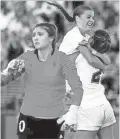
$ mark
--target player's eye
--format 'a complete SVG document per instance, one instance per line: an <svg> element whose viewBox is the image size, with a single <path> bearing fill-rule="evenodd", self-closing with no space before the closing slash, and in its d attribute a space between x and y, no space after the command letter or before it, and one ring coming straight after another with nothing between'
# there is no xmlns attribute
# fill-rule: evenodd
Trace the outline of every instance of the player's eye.
<svg viewBox="0 0 120 139"><path fill-rule="evenodd" d="M86 18L90 19L90 16L89 16Z"/></svg>
<svg viewBox="0 0 120 139"><path fill-rule="evenodd" d="M87 19L91 19L94 20L94 16L92 16L88 15L87 18Z"/></svg>
<svg viewBox="0 0 120 139"><path fill-rule="evenodd" d="M45 35L43 33L39 32L38 33L39 36Z"/></svg>
<svg viewBox="0 0 120 139"><path fill-rule="evenodd" d="M32 37L35 37L35 33L34 34L33 32Z"/></svg>

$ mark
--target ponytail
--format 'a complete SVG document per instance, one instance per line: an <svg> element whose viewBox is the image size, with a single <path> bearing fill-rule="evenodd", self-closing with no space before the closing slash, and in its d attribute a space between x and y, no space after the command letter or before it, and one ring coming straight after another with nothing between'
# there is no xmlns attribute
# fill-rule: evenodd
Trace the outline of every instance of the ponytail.
<svg viewBox="0 0 120 139"><path fill-rule="evenodd" d="M53 3L47 2L47 3L56 7L61 10L61 11L64 15L66 19L70 22L74 22L75 21L73 17L70 16L67 12L62 6L55 3Z"/></svg>
<svg viewBox="0 0 120 139"><path fill-rule="evenodd" d="M54 3L47 2L47 3L56 7L61 10L61 11L64 15L66 19L70 22L74 22L75 21L75 17L78 16L82 15L86 10L92 10L92 11L94 10L90 7L85 5L80 5L74 9L73 13L73 17L71 17L61 5Z"/></svg>

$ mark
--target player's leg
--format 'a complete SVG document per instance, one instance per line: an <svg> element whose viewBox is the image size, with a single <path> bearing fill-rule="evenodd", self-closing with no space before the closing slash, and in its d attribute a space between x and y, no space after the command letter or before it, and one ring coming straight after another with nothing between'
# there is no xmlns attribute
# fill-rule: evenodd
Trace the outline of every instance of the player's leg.
<svg viewBox="0 0 120 139"><path fill-rule="evenodd" d="M65 134L64 139L76 139L76 132L73 132L65 131Z"/></svg>
<svg viewBox="0 0 120 139"><path fill-rule="evenodd" d="M76 135L76 139L96 139L97 133L99 131L89 131L85 130L87 131L77 131Z"/></svg>
<svg viewBox="0 0 120 139"><path fill-rule="evenodd" d="M76 134L76 139L95 139L97 135L97 133L100 128L101 127L103 118L104 118L103 105L99 106L97 106L92 108L86 109L80 109L79 111L78 122L78 126Z"/></svg>
<svg viewBox="0 0 120 139"><path fill-rule="evenodd" d="M18 139L28 139L26 135L18 135Z"/></svg>
<svg viewBox="0 0 120 139"><path fill-rule="evenodd" d="M113 125L111 125L106 127L105 127L101 129L98 133L98 138L101 139L114 139L113 130Z"/></svg>
<svg viewBox="0 0 120 139"><path fill-rule="evenodd" d="M114 139L113 132L113 125L116 121L114 114L113 109L108 101L106 101L106 103L104 105L104 120L100 130L99 129L98 135L99 139Z"/></svg>

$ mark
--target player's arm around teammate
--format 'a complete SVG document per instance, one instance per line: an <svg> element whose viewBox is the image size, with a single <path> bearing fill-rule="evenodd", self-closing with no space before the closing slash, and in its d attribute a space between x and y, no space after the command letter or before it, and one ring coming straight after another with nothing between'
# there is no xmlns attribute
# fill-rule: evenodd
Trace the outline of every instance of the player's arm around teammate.
<svg viewBox="0 0 120 139"><path fill-rule="evenodd" d="M102 123L101 127L97 132L97 130L92 133L94 134L90 134L94 136L92 136L93 139L97 133L98 134L98 138L101 139L114 139L113 132L113 124L116 122L113 110L111 106L107 100L106 103L104 105L104 118L102 118L104 122ZM93 42L95 43L91 43L89 46L89 49L91 49L92 53L95 55L97 54L95 53L101 54L106 56L106 54L105 54L110 48L110 38L108 34L108 33L103 30L97 30L94 35L95 35L94 40L96 36L97 38L98 36L97 41L96 43L95 39ZM84 52L82 51L84 56L87 60L89 63L89 61L88 57L91 56L91 52L89 51L88 51L87 55L83 53L85 53L85 50ZM85 132L82 132L85 138L87 138L88 137L87 134L86 133L88 132L83 131ZM82 134L78 130L77 137L78 139L80 134ZM104 38L104 41L101 41L101 38ZM86 47L84 46L80 46L80 50L82 49L81 47ZM106 67L106 65L103 66ZM90 139L91 137L89 136ZM102 63L102 60L101 61Z"/></svg>
<svg viewBox="0 0 120 139"><path fill-rule="evenodd" d="M51 5L53 5L60 9L68 21L73 22L75 21L76 25L76 27L75 27L68 32L64 37L59 49L59 50L64 52L68 55L73 54L72 57L75 61L76 55L78 53L75 53L80 42L82 42L82 40L84 40L88 41L88 38L86 38L86 34L90 31L91 31L94 23L94 12L90 7L83 5L81 5L75 8L75 9L73 12L73 17L69 16L65 9L63 9L63 7L55 3L54 4L49 2L47 2ZM82 127L78 129L77 134L77 139L95 139L96 136L99 130L100 135L99 133L98 135L100 139L113 139L113 134L112 127L114 122L115 124L115 119L113 111L109 103L104 110L103 108L102 112L105 114L102 118L100 107L95 107L98 103L97 100L94 107L94 102L93 103L93 108L85 110L84 112L79 115L81 117L82 115L82 119L79 120L79 126L81 126ZM102 55L103 55L99 61L100 56L101 55L97 55L99 58L97 58L93 55L95 55L94 51L92 55L92 52L88 48L84 48L82 46L81 51L82 52L83 50L84 57L85 55L89 61L89 57L92 64L92 67L89 63L89 66L90 68L95 67L99 70L99 69L103 69L104 70L105 65L108 64L109 64L109 59L107 59L105 55L105 58L103 53ZM86 49L87 53L89 53L89 56L86 56L87 55L85 51L85 49ZM81 66L81 62L79 62L79 67ZM104 118L104 123L101 123L101 120L102 122ZM100 113L95 112L98 111L99 111L100 109ZM99 93L99 91L98 91L95 93ZM90 116L93 114L94 114L94 116ZM90 124L90 125L88 128L88 124ZM99 129L100 127L100 125L102 129ZM99 73L96 74L100 74L100 71ZM101 103L103 100L102 98ZM106 40L105 44L107 42ZM87 90L88 92L90 91L88 90ZM98 99L99 101L99 96ZM95 61L94 59L95 57ZM102 62L101 60L102 58Z"/></svg>
<svg viewBox="0 0 120 139"><path fill-rule="evenodd" d="M73 12L73 17L69 16L69 15L64 8L56 3L47 2L47 3L56 7L61 10L61 11L64 15L66 19L70 22L75 22L76 26L72 29L65 35L61 44L59 50L64 52L68 55L73 53L73 51L75 52L79 44L80 47L80 45L85 39L87 43L90 36L88 35L90 30L91 33L94 23L94 10L90 7L86 5L81 5L75 8ZM93 56L92 57L92 53L91 53L91 57L88 58L90 58L89 61L91 64L93 66L100 69L103 69L103 65L99 59ZM101 54L96 55L102 60L104 64L108 65L110 61L108 57L108 56ZM83 49L88 49L86 48L80 48ZM88 51L90 50L85 50Z"/></svg>

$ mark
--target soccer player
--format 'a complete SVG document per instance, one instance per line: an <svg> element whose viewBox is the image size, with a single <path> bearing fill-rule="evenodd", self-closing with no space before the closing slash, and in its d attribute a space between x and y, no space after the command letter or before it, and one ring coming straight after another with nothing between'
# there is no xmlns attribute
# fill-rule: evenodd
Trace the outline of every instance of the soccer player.
<svg viewBox="0 0 120 139"><path fill-rule="evenodd" d="M75 61L75 64L77 68L77 72L82 82L84 92L83 93L83 98L80 107L78 117L78 124L76 136L76 139L95 139L96 135L98 135L99 139L113 139L113 123L115 123L116 122L112 107L106 98L104 94L104 88L102 84L100 82L100 77L103 70L104 72L105 67L110 63L110 61L108 57L104 52L107 52L106 46L109 48L110 41L109 36L106 32L102 31L100 31L96 32L98 40L102 39L101 44L101 45L94 43L95 44L93 48L99 51L97 52L92 50L89 44L90 43L87 43L90 38L89 32L91 31L94 24L94 12L90 7L83 5L79 6L75 9L73 13L73 17L70 17L66 11L59 5L55 3L52 3L48 2L48 4L54 5L62 11L68 21L72 22L75 21L76 25L76 26L69 31L64 37L59 49L61 51L66 53L70 57L72 61ZM92 39L95 41L97 40ZM102 51L103 48L103 52Z"/></svg>
<svg viewBox="0 0 120 139"><path fill-rule="evenodd" d="M59 130L62 128L66 128L66 126L73 126L74 131L77 121L77 116L78 108L82 99L83 91L81 82L77 74L76 66L71 61L66 54L55 49L56 45L56 41L57 29L55 25L48 23L40 23L42 24L37 24L33 30L32 36L32 40L35 48L36 49L32 51L28 51L24 53L16 59L12 60L8 65L8 66L1 74L1 85L3 86L16 79L22 75L23 72L27 77L27 81L25 89L25 94L22 105L20 111L20 115L18 119L17 133L19 139L57 139L63 137L64 133ZM67 113L66 114L64 110L63 99L64 99L66 90L65 85L67 79L71 87L74 92L73 100L74 100ZM60 120L58 120L60 116L64 117L64 123L59 125Z"/></svg>

